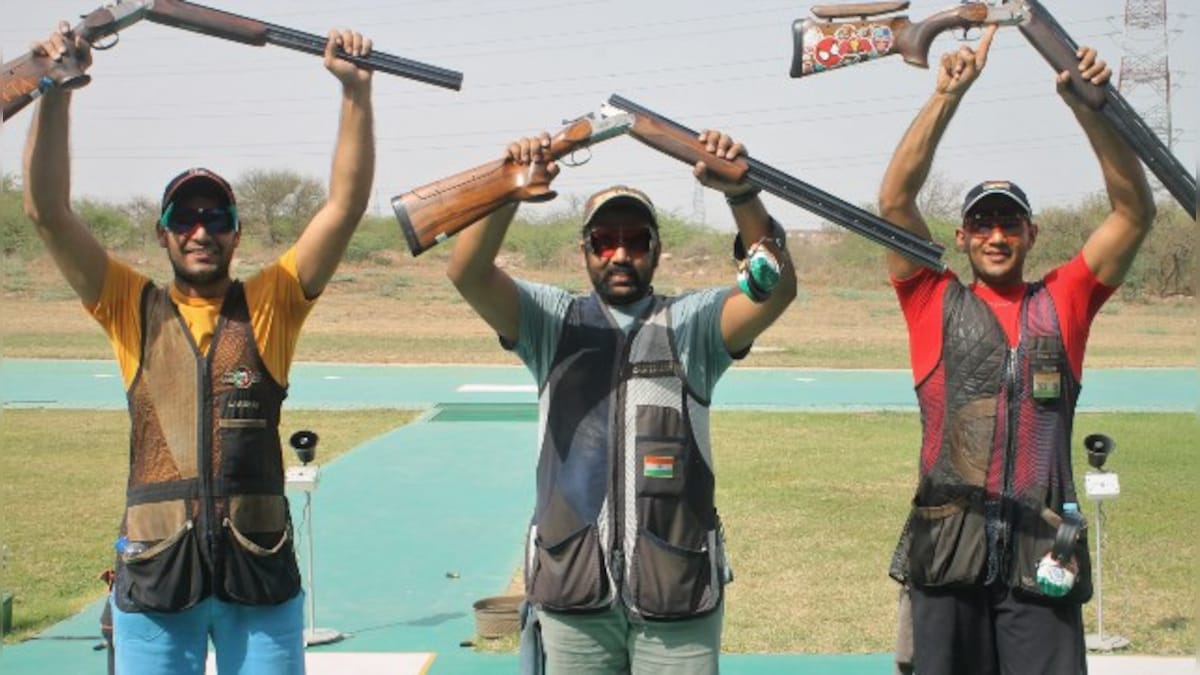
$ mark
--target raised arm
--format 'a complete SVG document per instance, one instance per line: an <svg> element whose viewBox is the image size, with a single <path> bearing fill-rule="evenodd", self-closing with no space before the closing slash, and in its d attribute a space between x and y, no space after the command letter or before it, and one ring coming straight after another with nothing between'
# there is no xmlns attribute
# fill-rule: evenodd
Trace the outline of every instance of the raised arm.
<svg viewBox="0 0 1200 675"><path fill-rule="evenodd" d="M367 206L374 176L375 156L371 94L372 72L334 56L336 47L340 47L350 55L363 56L370 52L372 42L356 32L332 30L329 34L325 55L325 66L342 84L340 121L332 165L328 199L306 227L295 246L297 269L300 283L307 298L314 298L322 292L335 271Z"/></svg>
<svg viewBox="0 0 1200 675"><path fill-rule="evenodd" d="M1152 225L1156 209L1152 193L1142 166L1135 152L1115 132L1104 116L1086 105L1073 94L1069 86L1070 74L1064 70L1057 78L1058 91L1077 118L1098 158L1112 210L1086 242L1082 252L1086 263L1100 281L1108 286L1116 286L1123 281ZM1095 49L1086 46L1079 49L1079 69L1083 77L1098 85L1104 85L1112 74L1105 62L1097 59Z"/></svg>
<svg viewBox="0 0 1200 675"><path fill-rule="evenodd" d="M99 300L103 287L108 255L86 226L71 210L70 197L69 110L72 93L51 88L41 99L31 125L23 159L24 179L24 209L66 280L75 291L85 305L92 306ZM86 70L91 64L90 49L86 43L71 33L69 24L61 21L57 31L44 41L31 47L34 52L58 60L70 50L74 52L82 69Z"/></svg>
<svg viewBox="0 0 1200 675"><path fill-rule="evenodd" d="M781 315L796 295L796 274L782 235L782 228L774 232L772 220L758 194L759 190L743 183L732 183L718 179L709 173L703 160L695 165L694 174L702 184L722 192L730 206L743 245L747 250L756 245L764 247L780 265L779 281L763 302L754 302L738 288L728 295L721 313L721 330L727 351L732 354L742 352ZM708 151L721 158L735 160L746 151L744 147L725 134L712 130L705 130L698 136Z"/></svg>
<svg viewBox="0 0 1200 675"><path fill-rule="evenodd" d="M495 261L505 236L517 210L517 203L500 207L460 233L451 253L447 274L464 299L505 340L514 343L519 339L519 304L517 288L513 279L496 265ZM505 152L508 160L527 167L530 172L545 172L531 183L543 184L553 180L560 168L543 153L551 146L548 132L536 137L519 139L508 145Z"/></svg>
<svg viewBox="0 0 1200 675"><path fill-rule="evenodd" d="M884 176L879 195L880 216L924 239L931 239L931 233L917 205L917 196L929 175L936 150L964 95L985 67L989 48L997 28L994 24L985 30L977 51L965 46L942 56L934 93L916 116L895 150ZM887 265L889 273L895 279L907 279L922 267L897 252L887 251Z"/></svg>

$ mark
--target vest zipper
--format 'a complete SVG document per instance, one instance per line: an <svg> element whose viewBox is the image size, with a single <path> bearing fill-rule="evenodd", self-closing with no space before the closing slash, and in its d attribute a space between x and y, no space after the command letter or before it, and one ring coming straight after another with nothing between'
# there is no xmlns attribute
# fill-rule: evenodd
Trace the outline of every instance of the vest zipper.
<svg viewBox="0 0 1200 675"><path fill-rule="evenodd" d="M614 584L614 596L624 599L631 610L637 613L639 608L632 606L632 598L625 591L628 585L624 546L626 533L626 495L629 488L624 479L626 474L624 470L629 458L630 449L626 442L626 386L629 378L625 374L630 362L630 353L638 333L648 317L654 315L659 304L655 298L640 317L634 318L634 323L624 338L614 370L616 393L613 415L615 439L612 470L613 492L615 507L612 511L614 515L614 544L609 565Z"/></svg>
<svg viewBox="0 0 1200 675"><path fill-rule="evenodd" d="M212 429L211 380L207 359L202 357L198 361L200 392L200 403L202 410L198 432L198 478L200 485L200 497L204 514L204 531L210 562L210 573L213 583L216 584L216 516L215 499L213 495L213 474L211 445L212 441Z"/></svg>

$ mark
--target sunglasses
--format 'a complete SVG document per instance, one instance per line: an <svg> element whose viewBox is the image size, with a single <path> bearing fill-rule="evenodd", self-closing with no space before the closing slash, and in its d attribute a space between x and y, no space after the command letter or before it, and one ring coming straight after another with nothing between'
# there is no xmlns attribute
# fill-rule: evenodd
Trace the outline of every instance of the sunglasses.
<svg viewBox="0 0 1200 675"><path fill-rule="evenodd" d="M991 237L993 233L998 227L1005 238L1016 238L1020 236L1029 220L1024 216L1018 215L982 214L976 214L967 217L962 224L963 231L969 236L980 239L985 239Z"/></svg>
<svg viewBox="0 0 1200 675"><path fill-rule="evenodd" d="M593 229L588 231L587 240L587 248L593 254L605 260L610 259L619 248L624 248L627 254L631 256L642 256L648 253L653 247L657 239L655 232L649 228L630 229L621 228L619 229Z"/></svg>
<svg viewBox="0 0 1200 675"><path fill-rule="evenodd" d="M203 227L210 236L224 235L237 231L239 226L237 216L236 207L231 206L227 208L222 207L205 209L186 207L177 207L173 201L163 214L160 223L167 230L177 235L188 235L194 232L197 227Z"/></svg>

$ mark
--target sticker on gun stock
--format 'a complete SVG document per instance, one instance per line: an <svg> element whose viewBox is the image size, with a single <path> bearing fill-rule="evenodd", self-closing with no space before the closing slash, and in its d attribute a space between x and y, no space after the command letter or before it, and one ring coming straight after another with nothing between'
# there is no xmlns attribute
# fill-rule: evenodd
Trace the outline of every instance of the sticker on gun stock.
<svg viewBox="0 0 1200 675"><path fill-rule="evenodd" d="M834 69L886 56L894 45L894 34L890 25L874 22L834 24L810 22L803 32L802 74L806 75ZM828 32L830 28L834 29L832 35Z"/></svg>

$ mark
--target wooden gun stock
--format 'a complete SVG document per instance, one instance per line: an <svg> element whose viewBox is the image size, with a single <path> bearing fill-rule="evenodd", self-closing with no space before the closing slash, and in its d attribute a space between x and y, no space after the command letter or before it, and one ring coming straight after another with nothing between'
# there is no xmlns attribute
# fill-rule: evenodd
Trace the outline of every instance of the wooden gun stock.
<svg viewBox="0 0 1200 675"><path fill-rule="evenodd" d="M2 101L2 120L6 121L35 100L49 87L56 87L69 90L84 86L90 82L91 77L81 71L74 57L66 55L58 62L44 56L36 56L30 53L0 66L0 101Z"/></svg>
<svg viewBox="0 0 1200 675"><path fill-rule="evenodd" d="M696 134L687 129L662 118L646 114L638 114L629 132L631 136L650 147L681 161L690 164L703 160L710 172L724 180L731 182L740 182L745 178L749 165L743 156L734 161L720 158L707 151L705 144L699 141Z"/></svg>
<svg viewBox="0 0 1200 675"><path fill-rule="evenodd" d="M447 239L502 206L520 201L539 202L552 200L557 194L549 188L549 178L542 163L519 164L504 157L418 188L393 198L391 203L411 253L416 256ZM576 120L553 136L547 153L551 159L559 159L608 136L596 136L592 118L587 117Z"/></svg>
<svg viewBox="0 0 1200 675"><path fill-rule="evenodd" d="M935 37L948 30L979 27L988 24L992 9L984 2L970 2L938 12L919 22L913 22L906 16L898 16L830 21L804 19L793 22L793 59L789 74L792 78L838 69L899 53L908 64L927 69L929 52ZM819 16L835 16L826 8Z"/></svg>
<svg viewBox="0 0 1200 675"><path fill-rule="evenodd" d="M7 120L42 95L47 89L54 87L71 90L86 86L92 78L81 70L75 57L71 54L66 54L58 61L30 52L0 66L0 103L2 107L2 120ZM98 9L85 16L79 24L72 28L72 32L91 44L111 35L142 18L144 7L130 3L124 5L115 5Z"/></svg>
<svg viewBox="0 0 1200 675"><path fill-rule="evenodd" d="M493 161L418 188L392 199L391 203L412 256L417 256L506 204L521 201L546 201L557 195L549 189L545 173L539 164L519 165L506 158Z"/></svg>

